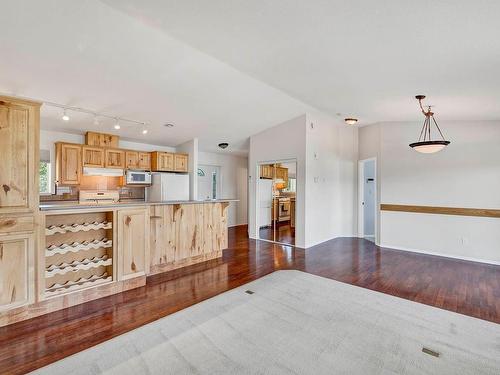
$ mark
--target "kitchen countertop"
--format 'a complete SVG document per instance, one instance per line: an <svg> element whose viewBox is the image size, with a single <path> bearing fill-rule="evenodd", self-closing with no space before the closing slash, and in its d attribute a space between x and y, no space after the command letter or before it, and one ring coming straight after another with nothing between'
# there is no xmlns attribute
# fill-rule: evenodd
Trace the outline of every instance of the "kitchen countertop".
<svg viewBox="0 0 500 375"><path fill-rule="evenodd" d="M84 209L93 209L97 208L102 209L110 208L110 209L123 207L140 206L162 205L183 204L194 204L211 203L234 202L240 201L236 199L219 199L215 200L195 200L163 201L145 201L139 200L121 201L117 203L109 204L79 204L78 201L71 201L63 202L59 201L55 202L45 202L39 205L40 211L54 211L61 210Z"/></svg>

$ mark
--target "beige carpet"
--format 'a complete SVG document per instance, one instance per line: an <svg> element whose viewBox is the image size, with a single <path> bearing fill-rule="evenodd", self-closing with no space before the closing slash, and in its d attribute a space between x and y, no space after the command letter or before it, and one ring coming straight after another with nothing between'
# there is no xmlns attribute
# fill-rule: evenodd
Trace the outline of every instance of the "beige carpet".
<svg viewBox="0 0 500 375"><path fill-rule="evenodd" d="M298 271L279 271L265 277L176 313L39 370L36 374L135 374L386 374L500 374L500 325L461 315ZM422 352L424 346L441 354L437 357ZM255 294L246 294L245 290L252 290Z"/></svg>

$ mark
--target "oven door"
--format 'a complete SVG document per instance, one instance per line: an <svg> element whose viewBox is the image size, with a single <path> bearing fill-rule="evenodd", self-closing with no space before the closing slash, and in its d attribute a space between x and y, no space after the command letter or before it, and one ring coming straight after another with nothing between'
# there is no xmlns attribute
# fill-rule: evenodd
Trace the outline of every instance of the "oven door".
<svg viewBox="0 0 500 375"><path fill-rule="evenodd" d="M126 181L127 185L150 185L151 183L151 173L149 172L135 171L127 171L126 174Z"/></svg>

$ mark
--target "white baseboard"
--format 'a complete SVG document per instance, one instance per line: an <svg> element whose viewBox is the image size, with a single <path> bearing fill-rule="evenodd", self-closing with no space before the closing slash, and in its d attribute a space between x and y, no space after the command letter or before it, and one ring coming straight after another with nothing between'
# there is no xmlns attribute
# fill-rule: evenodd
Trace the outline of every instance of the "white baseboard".
<svg viewBox="0 0 500 375"><path fill-rule="evenodd" d="M404 251L436 256L447 258L462 260L489 264L496 265L500 265L500 261L490 260L481 259L468 257L457 255L445 254L416 249L397 246L386 244L381 244L377 246L394 250Z"/></svg>

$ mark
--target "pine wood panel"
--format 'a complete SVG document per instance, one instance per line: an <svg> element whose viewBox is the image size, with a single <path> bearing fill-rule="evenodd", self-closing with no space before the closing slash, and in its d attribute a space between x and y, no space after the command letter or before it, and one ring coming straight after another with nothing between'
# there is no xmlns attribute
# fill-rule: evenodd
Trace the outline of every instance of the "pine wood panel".
<svg viewBox="0 0 500 375"><path fill-rule="evenodd" d="M86 145L93 146L103 147L118 148L119 146L119 136L109 134L92 132L87 132L85 136L85 141Z"/></svg>
<svg viewBox="0 0 500 375"><path fill-rule="evenodd" d="M32 301L34 286L34 261L33 257L34 239L32 234L26 234L22 235L12 235L0 237L0 310L15 307Z"/></svg>
<svg viewBox="0 0 500 375"><path fill-rule="evenodd" d="M401 212L418 213L437 214L446 215L469 216L483 217L500 218L500 209L493 209L471 208L449 207L427 206L404 205L388 204L381 204L379 208L383 211L392 211Z"/></svg>
<svg viewBox="0 0 500 375"><path fill-rule="evenodd" d="M103 148L88 146L83 145L82 148L82 162L84 167L104 167L105 163L105 151Z"/></svg>
<svg viewBox="0 0 500 375"><path fill-rule="evenodd" d="M34 229L34 216L6 216L4 217L0 217L0 234L6 234L20 232L32 232Z"/></svg>
<svg viewBox="0 0 500 375"><path fill-rule="evenodd" d="M82 170L81 145L75 144L56 142L56 178L58 185L77 185L80 183Z"/></svg>
<svg viewBox="0 0 500 375"><path fill-rule="evenodd" d="M0 206L5 207L28 207L28 180L26 167L28 164L28 109L16 105L0 104L0 148L5 155L12 155L12 157L2 158L0 165Z"/></svg>
<svg viewBox="0 0 500 375"><path fill-rule="evenodd" d="M178 153L174 154L174 170L177 172L188 172L188 155L186 154L181 154Z"/></svg>
<svg viewBox="0 0 500 375"><path fill-rule="evenodd" d="M227 248L227 211L228 203L205 203L203 204L183 204L163 206L151 206L150 211L151 230L150 249L151 273L159 273L216 258L222 256L222 250Z"/></svg>
<svg viewBox="0 0 500 375"><path fill-rule="evenodd" d="M165 264L173 263L175 259L174 257L176 246L176 224L174 216L175 212L173 205L167 205L163 206L150 206L150 261L152 267Z"/></svg>
<svg viewBox="0 0 500 375"><path fill-rule="evenodd" d="M106 149L105 152L105 167L108 168L115 168L124 169L125 167L125 151L117 149Z"/></svg>
<svg viewBox="0 0 500 375"><path fill-rule="evenodd" d="M118 276L120 280L143 275L149 270L149 241L146 241L147 236L149 236L149 217L147 209L143 208L137 209L127 209L118 211L117 238L116 238L119 257L119 263Z"/></svg>
<svg viewBox="0 0 500 375"><path fill-rule="evenodd" d="M126 168L129 169L138 169L139 165L139 153L136 151L126 151Z"/></svg>
<svg viewBox="0 0 500 375"><path fill-rule="evenodd" d="M147 170L151 170L151 154L148 152L139 152L139 157L138 168L140 169Z"/></svg>
<svg viewBox="0 0 500 375"><path fill-rule="evenodd" d="M202 254L203 242L203 204L188 204L186 205L174 205L176 224L176 243L174 259L175 261L179 261L183 259Z"/></svg>

